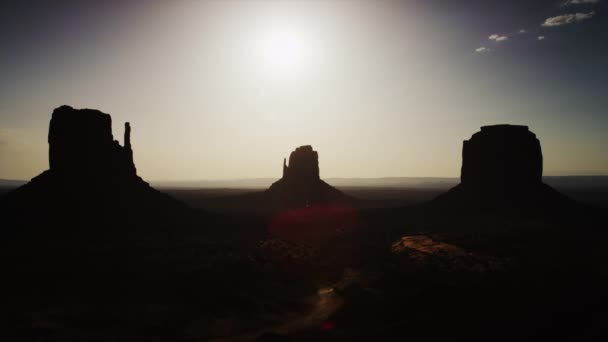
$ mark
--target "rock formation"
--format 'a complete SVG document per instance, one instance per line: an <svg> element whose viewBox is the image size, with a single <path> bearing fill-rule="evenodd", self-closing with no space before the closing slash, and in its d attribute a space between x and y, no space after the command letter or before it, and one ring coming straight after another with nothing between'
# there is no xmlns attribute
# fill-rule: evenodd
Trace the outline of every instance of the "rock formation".
<svg viewBox="0 0 608 342"><path fill-rule="evenodd" d="M94 210L98 208L124 210L157 208L162 209L186 208L182 203L153 189L137 175L134 163L130 137L131 128L129 123L125 123L124 146L120 145L113 137L111 116L97 110L87 109L78 110L68 106L62 106L55 109L51 118L48 137L49 149L49 169L8 195L4 200L12 208L32 208L47 209L55 213L71 209L75 212Z"/></svg>
<svg viewBox="0 0 608 342"><path fill-rule="evenodd" d="M278 203L283 207L292 208L305 207L320 204L327 204L352 200L352 199L320 179L319 168L318 153L310 146L302 146L297 148L290 154L288 166L285 159L283 162L283 177L272 185L266 192L269 195L273 198L274 202Z"/></svg>
<svg viewBox="0 0 608 342"><path fill-rule="evenodd" d="M391 249L392 254L397 257L397 261L404 267L410 267L420 269L431 269L442 272L470 272L481 273L497 271L502 269L506 261L496 257L490 257L476 254L459 246L436 240L430 236L424 235L412 235L408 236L403 236L392 244Z"/></svg>
<svg viewBox="0 0 608 342"><path fill-rule="evenodd" d="M318 153L313 150L311 146L307 145L296 148L296 150L291 153L289 159L289 166L285 165L286 160L284 158L283 173L283 179L289 182L315 182L320 180L318 158Z"/></svg>
<svg viewBox="0 0 608 342"><path fill-rule="evenodd" d="M475 133L470 140L464 141L463 146L462 159L461 182L467 186L480 188L497 187L528 187L542 183L543 158L540 143L535 134L529 131L527 126L503 125L483 126L480 132Z"/></svg>
<svg viewBox="0 0 608 342"><path fill-rule="evenodd" d="M130 142L130 135L131 129L129 123L125 123L124 147L113 139L110 115L94 110L88 109L76 110L68 106L62 106L54 110L50 124L48 139L49 147L49 164L51 170L73 176L94 174L118 177L136 176L136 171L133 161L133 153Z"/></svg>
<svg viewBox="0 0 608 342"><path fill-rule="evenodd" d="M441 195L432 202L436 206L458 210L474 209L491 210L534 210L570 204L570 200L542 182L543 158L540 143L535 134L529 131L528 126L506 125L483 126L480 132L475 133L470 139L463 142L461 183L445 194Z"/></svg>

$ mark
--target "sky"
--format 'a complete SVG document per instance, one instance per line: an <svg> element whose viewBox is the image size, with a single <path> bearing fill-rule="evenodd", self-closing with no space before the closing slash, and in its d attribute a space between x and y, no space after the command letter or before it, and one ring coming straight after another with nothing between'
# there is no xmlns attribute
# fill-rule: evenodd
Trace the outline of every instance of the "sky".
<svg viewBox="0 0 608 342"><path fill-rule="evenodd" d="M462 142L485 125L506 123L526 125L539 137L543 149L545 175L608 175L608 63L608 0L316 1L52 1L7 0L0 5L0 179L29 179L48 168L47 131L52 110L61 105L98 109L112 115L114 138L122 142L123 122L131 122L134 156L139 175L150 181L281 177L283 158L298 146L311 145L319 152L321 177L457 177L460 172Z"/></svg>

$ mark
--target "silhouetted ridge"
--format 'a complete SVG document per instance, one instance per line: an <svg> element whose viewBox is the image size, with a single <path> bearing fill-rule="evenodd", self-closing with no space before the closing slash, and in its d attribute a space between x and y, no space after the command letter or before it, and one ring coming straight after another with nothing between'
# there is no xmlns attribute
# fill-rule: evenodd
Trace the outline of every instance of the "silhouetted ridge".
<svg viewBox="0 0 608 342"><path fill-rule="evenodd" d="M266 193L273 197L273 200L281 206L290 208L303 207L319 204L326 204L353 200L352 199L320 179L319 168L318 154L310 145L298 147L290 154L288 166L285 159L283 165L283 178L272 184Z"/></svg>
<svg viewBox="0 0 608 342"><path fill-rule="evenodd" d="M121 210L142 209L167 209L186 208L184 204L152 188L137 175L134 163L130 137L131 128L129 123L125 123L124 146L113 138L111 116L98 110L86 109L77 110L69 106L62 106L54 110L50 123L48 138L49 148L49 169L8 195L4 200L12 208L33 208L58 212L68 211L95 210L101 208ZM106 216L113 213L105 211Z"/></svg>
<svg viewBox="0 0 608 342"><path fill-rule="evenodd" d="M507 125L496 125L483 127L468 140L463 143L461 178L461 183L444 194L431 201L433 205L447 209L458 210L479 209L493 211L533 211L572 206L574 202L542 182L543 160L541 145L535 134L530 131L527 126Z"/></svg>

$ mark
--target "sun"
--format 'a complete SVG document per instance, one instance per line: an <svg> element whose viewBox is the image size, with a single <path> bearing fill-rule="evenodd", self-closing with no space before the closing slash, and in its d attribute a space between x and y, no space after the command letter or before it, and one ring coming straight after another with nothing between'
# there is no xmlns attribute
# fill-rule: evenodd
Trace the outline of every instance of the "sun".
<svg viewBox="0 0 608 342"><path fill-rule="evenodd" d="M263 62L270 68L280 71L292 71L300 69L304 66L308 53L308 45L303 35L291 30L273 30L263 34L260 44L260 51Z"/></svg>

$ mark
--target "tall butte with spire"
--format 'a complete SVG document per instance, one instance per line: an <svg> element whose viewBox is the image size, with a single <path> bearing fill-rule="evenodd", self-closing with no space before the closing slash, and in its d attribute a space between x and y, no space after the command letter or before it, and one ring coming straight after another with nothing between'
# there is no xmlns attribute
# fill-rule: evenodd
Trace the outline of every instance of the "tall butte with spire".
<svg viewBox="0 0 608 342"><path fill-rule="evenodd" d="M49 169L34 178L28 183L7 195L4 201L13 208L28 207L50 208L57 213L74 207L79 210L96 207L128 209L171 208L186 207L182 203L154 189L139 177L133 159L133 152L131 142L131 125L125 122L124 147L113 138L111 116L98 110L88 109L76 109L65 105L54 109L50 123L48 136L49 152Z"/></svg>
<svg viewBox="0 0 608 342"><path fill-rule="evenodd" d="M125 181L136 176L136 170L133 160L133 154L130 137L131 129L129 122L125 123L124 146L120 146L119 142L113 139L111 116L97 110L85 109L77 110L67 106L62 106L54 110L50 123L48 138L49 148L49 163L50 171L54 174L79 178L86 177L90 179L94 178L98 181Z"/></svg>
<svg viewBox="0 0 608 342"><path fill-rule="evenodd" d="M282 207L295 208L312 206L320 204L328 204L352 201L353 199L320 179L319 161L318 152L313 150L312 146L307 145L296 148L290 155L288 165L286 159L283 160L283 174L282 178L272 184L270 188L266 190L266 194L272 197L273 201Z"/></svg>

